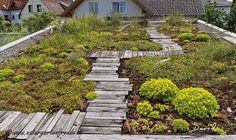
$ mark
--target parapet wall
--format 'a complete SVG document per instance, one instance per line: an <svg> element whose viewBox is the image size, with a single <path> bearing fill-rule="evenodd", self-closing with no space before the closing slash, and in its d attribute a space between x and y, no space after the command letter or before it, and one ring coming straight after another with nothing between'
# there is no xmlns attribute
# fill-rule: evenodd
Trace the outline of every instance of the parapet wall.
<svg viewBox="0 0 236 140"><path fill-rule="evenodd" d="M236 34L223 29L208 23L201 20L197 20L196 26L200 29L208 33L217 38L221 38L233 44L236 44Z"/></svg>
<svg viewBox="0 0 236 140"><path fill-rule="evenodd" d="M31 34L17 40L5 45L0 47L0 62L3 62L7 60L12 57L16 56L21 52L25 51L29 46L35 44L49 35L52 34L56 27L57 26L51 26Z"/></svg>

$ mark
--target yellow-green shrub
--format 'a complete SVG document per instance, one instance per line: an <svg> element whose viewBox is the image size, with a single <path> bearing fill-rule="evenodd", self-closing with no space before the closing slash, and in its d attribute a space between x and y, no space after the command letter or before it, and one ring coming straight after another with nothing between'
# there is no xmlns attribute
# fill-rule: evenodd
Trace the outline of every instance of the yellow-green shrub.
<svg viewBox="0 0 236 140"><path fill-rule="evenodd" d="M226 135L226 132L224 131L225 130L219 127L214 127L216 128L212 128L212 131L217 134L220 135Z"/></svg>
<svg viewBox="0 0 236 140"><path fill-rule="evenodd" d="M163 133L167 130L167 126L163 124L156 124L152 127L152 131L155 133Z"/></svg>
<svg viewBox="0 0 236 140"><path fill-rule="evenodd" d="M218 104L216 99L211 93L204 89L200 88L187 88L182 90L177 94L177 95L175 99L173 100L173 104L178 112L178 113L182 115L186 115L191 118L197 118L202 119L212 117L214 117L218 115L218 111L220 107Z"/></svg>
<svg viewBox="0 0 236 140"><path fill-rule="evenodd" d="M10 69L4 69L0 70L0 81L4 81L5 80L10 76L11 76L15 74L14 70Z"/></svg>
<svg viewBox="0 0 236 140"><path fill-rule="evenodd" d="M195 38L196 41L202 42L206 42L210 40L211 38L209 35L205 34L198 34Z"/></svg>
<svg viewBox="0 0 236 140"><path fill-rule="evenodd" d="M156 119L160 118L159 112L157 111L153 111L147 116L151 119Z"/></svg>
<svg viewBox="0 0 236 140"><path fill-rule="evenodd" d="M137 110L138 114L143 115L141 116L146 116L150 114L153 110L153 108L149 102L148 101L145 101L137 103L136 112Z"/></svg>
<svg viewBox="0 0 236 140"><path fill-rule="evenodd" d="M18 75L12 78L12 80L15 84L16 83L23 81L25 77L25 75L21 74Z"/></svg>
<svg viewBox="0 0 236 140"><path fill-rule="evenodd" d="M194 38L194 34L192 33L183 33L178 37L181 41L188 40L192 40Z"/></svg>
<svg viewBox="0 0 236 140"><path fill-rule="evenodd" d="M189 130L189 126L190 126L188 122L186 120L180 119L175 119L172 123L173 130L176 132L187 132Z"/></svg>
<svg viewBox="0 0 236 140"><path fill-rule="evenodd" d="M86 94L85 97L86 99L90 101L90 100L94 100L97 96L95 92L90 92Z"/></svg>
<svg viewBox="0 0 236 140"><path fill-rule="evenodd" d="M55 68L55 65L49 62L45 62L45 63L41 65L41 68L45 71L49 71Z"/></svg>
<svg viewBox="0 0 236 140"><path fill-rule="evenodd" d="M143 84L141 86L139 92L140 90L140 95L149 99L159 100L164 101L171 101L174 97L175 99L176 94L179 90L177 86L171 81L167 79L152 79L149 81L147 81Z"/></svg>

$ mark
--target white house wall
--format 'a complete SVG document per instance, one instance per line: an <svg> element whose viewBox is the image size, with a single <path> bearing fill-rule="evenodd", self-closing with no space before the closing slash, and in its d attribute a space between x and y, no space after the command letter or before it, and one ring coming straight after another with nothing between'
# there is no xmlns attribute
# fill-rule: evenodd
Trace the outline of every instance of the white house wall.
<svg viewBox="0 0 236 140"><path fill-rule="evenodd" d="M135 3L132 0L85 0L74 10L73 17L82 17L88 15L89 15L89 2L98 2L98 15L104 17L109 17L111 15L112 11L112 3L115 2L123 2L125 1L127 4L127 9L126 13L122 14L122 16L127 17L132 17L134 16L139 17L143 16L142 11L142 9Z"/></svg>
<svg viewBox="0 0 236 140"><path fill-rule="evenodd" d="M8 16L11 21L11 22L16 23L20 23L19 15L21 11L22 10L10 10L6 11L4 10L0 10L0 15L4 17L4 15L8 15ZM14 18L13 20L13 16L14 14Z"/></svg>
<svg viewBox="0 0 236 140"><path fill-rule="evenodd" d="M26 18L32 15L34 11L35 12L37 12L37 5L41 5L42 6L42 10L45 11L50 11L48 9L41 0L28 0L27 4L26 4L21 13L21 19ZM33 5L33 11L33 12L30 12L29 13L28 5Z"/></svg>

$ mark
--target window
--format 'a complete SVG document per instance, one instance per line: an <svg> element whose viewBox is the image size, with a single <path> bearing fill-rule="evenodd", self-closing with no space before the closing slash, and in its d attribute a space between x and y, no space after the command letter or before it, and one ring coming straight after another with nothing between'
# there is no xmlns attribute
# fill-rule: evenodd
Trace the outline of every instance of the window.
<svg viewBox="0 0 236 140"><path fill-rule="evenodd" d="M37 5L37 12L42 12L42 6L41 5Z"/></svg>
<svg viewBox="0 0 236 140"><path fill-rule="evenodd" d="M4 15L4 19L6 20L10 20L9 19L8 15Z"/></svg>
<svg viewBox="0 0 236 140"><path fill-rule="evenodd" d="M126 13L127 7L126 2L113 2L113 6L112 9L113 7L113 12L118 13Z"/></svg>
<svg viewBox="0 0 236 140"><path fill-rule="evenodd" d="M89 2L89 13L96 14L98 13L98 2Z"/></svg>
<svg viewBox="0 0 236 140"><path fill-rule="evenodd" d="M29 12L33 12L33 5L28 5L28 8Z"/></svg>
<svg viewBox="0 0 236 140"><path fill-rule="evenodd" d="M12 20L15 20L15 15L12 15Z"/></svg>

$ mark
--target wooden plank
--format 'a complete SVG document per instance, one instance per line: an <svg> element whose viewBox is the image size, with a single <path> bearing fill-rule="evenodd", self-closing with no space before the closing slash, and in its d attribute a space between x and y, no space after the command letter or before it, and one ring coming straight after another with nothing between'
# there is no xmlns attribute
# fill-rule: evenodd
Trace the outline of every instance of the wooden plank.
<svg viewBox="0 0 236 140"><path fill-rule="evenodd" d="M37 113L31 113L26 117L25 118L14 130L13 128L11 135L7 138L16 138L21 132L25 127L31 120L35 115Z"/></svg>
<svg viewBox="0 0 236 140"><path fill-rule="evenodd" d="M56 115L56 113L52 114L49 114L49 115L45 121L39 129L38 132L43 133L47 132L46 131L46 130Z"/></svg>
<svg viewBox="0 0 236 140"><path fill-rule="evenodd" d="M6 129L17 117L21 112L13 112L1 123L0 124L0 131L2 131Z"/></svg>
<svg viewBox="0 0 236 140"><path fill-rule="evenodd" d="M126 112L129 110L127 109L121 108L117 107L119 108L113 107L93 107L89 106L86 111L89 112Z"/></svg>
<svg viewBox="0 0 236 140"><path fill-rule="evenodd" d="M129 91L96 91L94 92L98 95L108 96L110 95L117 96L125 96L129 94Z"/></svg>
<svg viewBox="0 0 236 140"><path fill-rule="evenodd" d="M127 104L127 100L122 100L114 99L116 100L112 99L114 100L110 99L95 99L87 102L90 103L98 103L111 104L123 104L121 103L126 104Z"/></svg>
<svg viewBox="0 0 236 140"><path fill-rule="evenodd" d="M46 130L46 132L51 132L53 128L56 124L57 122L60 118L64 111L63 109L59 110L58 112L55 116Z"/></svg>
<svg viewBox="0 0 236 140"><path fill-rule="evenodd" d="M74 123L80 112L81 111L76 110L74 111L73 112L70 117L63 129L62 132L69 133Z"/></svg>
<svg viewBox="0 0 236 140"><path fill-rule="evenodd" d="M80 132L80 133L85 134L121 134L121 127L81 127Z"/></svg>
<svg viewBox="0 0 236 140"><path fill-rule="evenodd" d="M13 130L14 129L26 118L27 114L23 113L21 113L17 116L16 120L15 118L14 120L6 129L6 130L10 129Z"/></svg>
<svg viewBox="0 0 236 140"><path fill-rule="evenodd" d="M110 91L132 91L132 85L128 84L128 82L98 82L96 85L95 90L99 90Z"/></svg>
<svg viewBox="0 0 236 140"><path fill-rule="evenodd" d="M118 71L118 67L105 67L95 66L97 67L92 67L92 71L97 70L107 71L105 70L113 71Z"/></svg>
<svg viewBox="0 0 236 140"><path fill-rule="evenodd" d="M47 113L45 115L38 124L35 128L34 130L35 134L31 135L26 139L29 140L33 140L37 138L34 138L38 136L41 135L41 132L39 132L40 128L43 127L43 126L47 121L50 115L51 114Z"/></svg>
<svg viewBox="0 0 236 140"><path fill-rule="evenodd" d="M113 113L109 112L87 112L85 118L96 119L110 119L110 120L114 119L121 120L125 120L126 118L126 113L120 112L111 112Z"/></svg>
<svg viewBox="0 0 236 140"><path fill-rule="evenodd" d="M32 133L38 124L46 114L46 113L39 112L37 113L36 113L32 119L30 121L21 132L16 138L17 139L26 139L30 136L28 135L32 135Z"/></svg>
<svg viewBox="0 0 236 140"><path fill-rule="evenodd" d="M58 133L62 132L63 128L67 122L67 121L70 117L70 115L68 114L62 114L60 118L55 126L52 131L54 134L55 132Z"/></svg>
<svg viewBox="0 0 236 140"><path fill-rule="evenodd" d="M0 119L4 114L5 116L6 111L0 111Z"/></svg>
<svg viewBox="0 0 236 140"><path fill-rule="evenodd" d="M110 104L96 103L90 103L89 106L92 107L111 107L118 108L122 108L126 109L127 108L127 104Z"/></svg>
<svg viewBox="0 0 236 140"><path fill-rule="evenodd" d="M98 93L96 99L105 99L118 100L125 100L126 96L122 95L98 95Z"/></svg>
<svg viewBox="0 0 236 140"><path fill-rule="evenodd" d="M84 81L90 81L105 82L129 82L129 79L127 78L118 78L106 77L102 78L102 77L95 78L91 78L85 77Z"/></svg>
<svg viewBox="0 0 236 140"><path fill-rule="evenodd" d="M89 126L104 127L102 126L107 127L122 127L123 121L124 120L104 120L90 119L84 119L82 126Z"/></svg>
<svg viewBox="0 0 236 140"><path fill-rule="evenodd" d="M75 121L70 131L71 133L75 133L76 134L79 130L84 119L86 114L86 112L80 112Z"/></svg>
<svg viewBox="0 0 236 140"><path fill-rule="evenodd" d="M99 63L94 63L93 62L92 67L95 66L108 67L119 67L120 65L120 63L107 63L97 62Z"/></svg>
<svg viewBox="0 0 236 140"><path fill-rule="evenodd" d="M0 119L0 123L4 121L12 112L13 111L7 111Z"/></svg>

